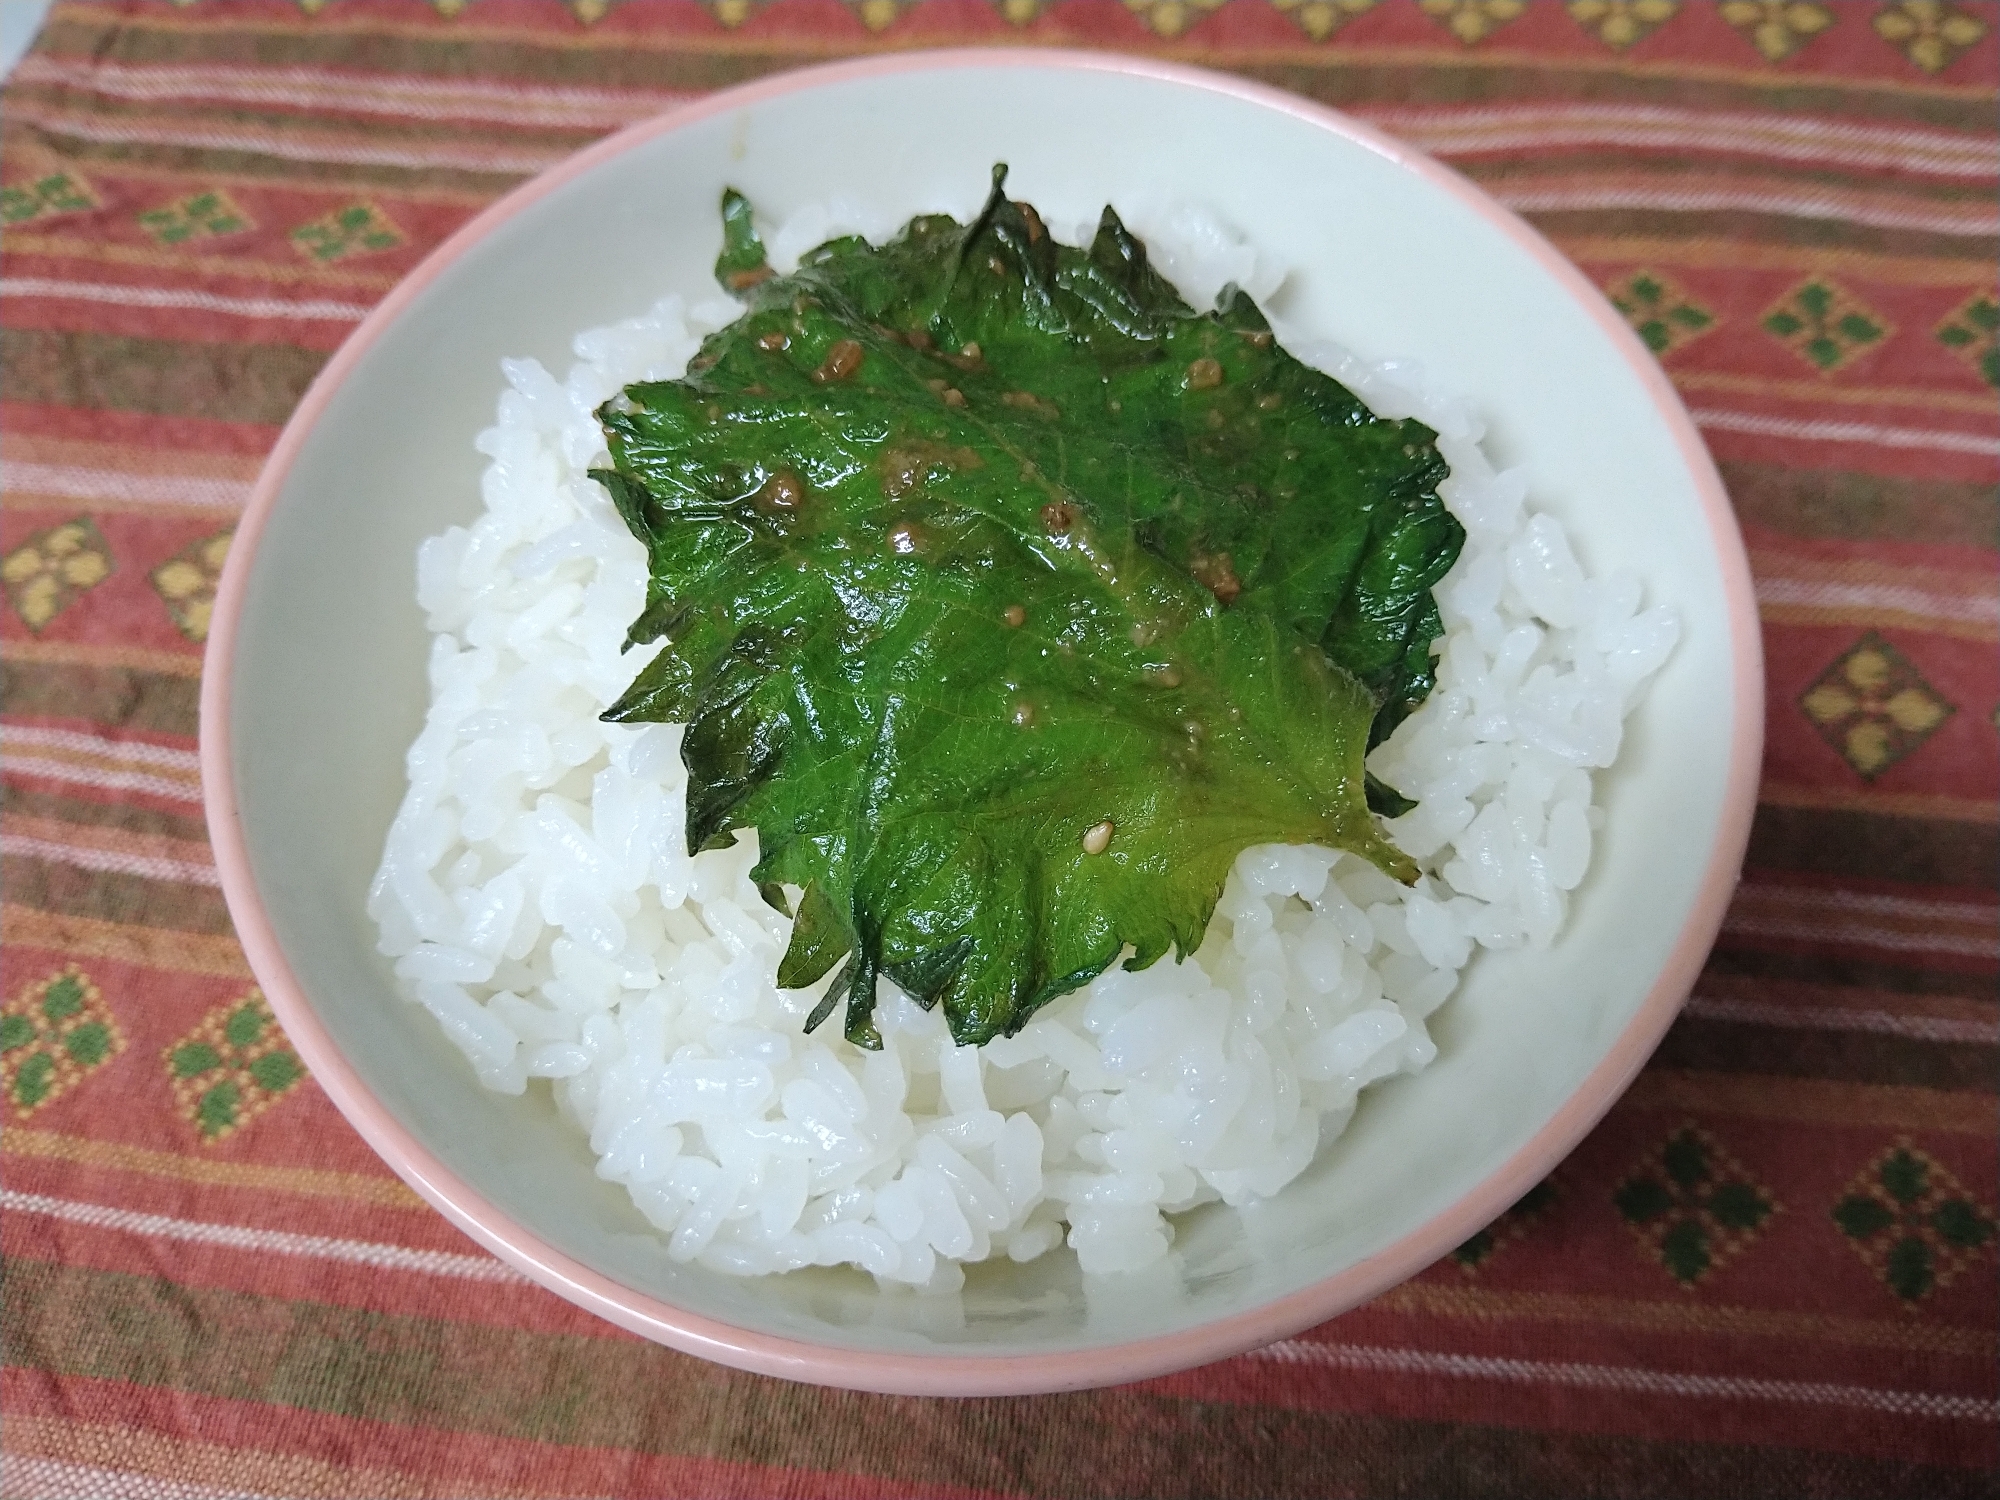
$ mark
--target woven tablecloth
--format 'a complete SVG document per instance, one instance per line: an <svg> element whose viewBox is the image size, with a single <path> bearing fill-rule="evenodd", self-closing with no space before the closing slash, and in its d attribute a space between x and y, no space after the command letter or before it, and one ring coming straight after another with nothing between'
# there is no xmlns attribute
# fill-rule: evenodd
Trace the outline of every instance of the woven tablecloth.
<svg viewBox="0 0 2000 1500"><path fill-rule="evenodd" d="M1995 252L2000 10L1988 4L1704 3L1700 0L926 0L473 0L61 5L4 93L4 435L4 991L0 1010L5 1494L12 1496L1914 1496L1996 1495L1996 823L2000 823ZM871 49L1022 41L1126 49L1229 69L1355 112L1448 161L1548 232L1633 322L1677 384L1717 457L1751 548L1769 661L1768 755L1745 881L1687 1010L1627 1097L1544 1185L1452 1255L1357 1312L1253 1355L1144 1385L1048 1398L957 1402L848 1395L739 1374L639 1342L508 1273L397 1182L343 1122L288 1050L234 941L203 831L195 753L197 687L214 581L259 461L316 370L372 303L483 203L607 130L762 72Z"/></svg>

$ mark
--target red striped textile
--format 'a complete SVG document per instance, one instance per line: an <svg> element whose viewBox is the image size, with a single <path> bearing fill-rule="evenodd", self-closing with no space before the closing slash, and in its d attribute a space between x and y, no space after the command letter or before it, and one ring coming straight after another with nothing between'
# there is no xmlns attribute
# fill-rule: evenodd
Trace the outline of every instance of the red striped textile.
<svg viewBox="0 0 2000 1500"><path fill-rule="evenodd" d="M0 771L0 1239L8 1274L0 1318L0 1493L10 1496L1991 1496L2000 1455L1995 1266L2000 824L2000 362L1994 262L2000 239L2000 6L1975 3L1806 4L1735 0L552 0L114 0L60 5L0 99ZM292 1060L235 945L205 840L193 754L200 661L215 577L259 461L311 377L358 319L439 240L512 184L627 121L762 72L874 49L1021 42L1128 49L1239 72L1351 111L1438 155L1535 221L1626 312L1678 385L1719 462L1751 547L1770 670L1765 775L1745 880L1691 1003L1629 1095L1539 1190L1451 1256L1349 1316L1251 1355L1137 1387L998 1403L891 1399L804 1388L715 1368L632 1339L525 1282L461 1236L386 1172Z"/></svg>

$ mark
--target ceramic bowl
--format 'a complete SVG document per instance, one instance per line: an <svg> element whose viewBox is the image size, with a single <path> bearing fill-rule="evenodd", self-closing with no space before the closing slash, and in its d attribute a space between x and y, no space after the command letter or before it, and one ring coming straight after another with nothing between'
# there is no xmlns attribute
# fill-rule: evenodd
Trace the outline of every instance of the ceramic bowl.
<svg viewBox="0 0 2000 1500"><path fill-rule="evenodd" d="M220 588L203 687L201 753L216 863L248 957L287 1032L322 1087L390 1166L469 1235L556 1293L648 1338L750 1370L849 1387L924 1394L1018 1393L1118 1382L1196 1365L1303 1330L1412 1275L1493 1218L1550 1170L1619 1096L1675 1015L1715 934L1745 848L1761 742L1761 658L1743 546L1706 451L1658 366L1591 285L1530 228L1453 173L1351 120L1288 95L1202 72L1111 56L986 51L899 56L791 73L721 93L615 135L520 188L459 231L388 297L330 362L282 435L243 520ZM1684 637L1629 726L1626 755L1600 782L1608 823L1565 934L1548 953L1483 954L1433 1026L1441 1053L1426 1073L1369 1091L1352 1127L1301 1179L1253 1211L1202 1209L1180 1223L1174 1259L1152 1274L1084 1280L1068 1251L974 1272L956 1297L882 1293L860 1272L814 1270L744 1281L675 1262L539 1089L517 1099L486 1092L424 1012L398 998L362 905L426 703L426 632L412 593L417 542L476 513L481 462L472 439L492 419L502 356L530 355L562 370L573 332L638 313L668 290L708 291L722 187L739 186L774 222L796 207L845 195L903 214L961 201L999 159L1011 164L1010 189L1058 222L1092 220L1103 202L1178 201L1206 206L1293 270L1275 303L1292 322L1374 359L1410 355L1482 409L1495 461L1528 465L1534 502L1566 522L1588 567L1633 566L1682 615Z"/></svg>

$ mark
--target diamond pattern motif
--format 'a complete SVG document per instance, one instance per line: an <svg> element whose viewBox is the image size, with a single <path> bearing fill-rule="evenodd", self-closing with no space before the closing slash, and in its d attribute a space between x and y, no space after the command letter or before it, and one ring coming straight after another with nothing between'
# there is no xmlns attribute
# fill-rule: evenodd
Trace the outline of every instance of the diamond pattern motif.
<svg viewBox="0 0 2000 1500"><path fill-rule="evenodd" d="M1661 357L1693 341L1714 328L1715 318L1667 277L1642 269L1608 290L1610 299L1654 354Z"/></svg>
<svg viewBox="0 0 2000 1500"><path fill-rule="evenodd" d="M1688 1123L1637 1164L1614 1191L1613 1204L1645 1248L1680 1285L1691 1289L1743 1251L1765 1231L1780 1205L1706 1131Z"/></svg>
<svg viewBox="0 0 2000 1500"><path fill-rule="evenodd" d="M254 220L220 189L195 194L138 215L138 222L158 244L169 245L239 233L254 228Z"/></svg>
<svg viewBox="0 0 2000 1500"><path fill-rule="evenodd" d="M1766 312L1761 321L1762 328L1825 376L1842 369L1870 349L1880 344L1892 330L1888 322L1830 279L1814 278L1797 285Z"/></svg>
<svg viewBox="0 0 2000 1500"><path fill-rule="evenodd" d="M294 248L314 261L325 264L397 248L406 241L402 232L378 207L360 202L294 228L289 237Z"/></svg>
<svg viewBox="0 0 2000 1500"><path fill-rule="evenodd" d="M93 209L99 204L88 183L71 173L56 173L29 182L0 188L0 223L15 225Z"/></svg>
<svg viewBox="0 0 2000 1500"><path fill-rule="evenodd" d="M1974 295L1942 320L1934 332L1937 340L1973 365L1989 386L2000 387L2000 344L1996 344L1996 334L2000 334L2000 305L1992 293L1982 291Z"/></svg>
<svg viewBox="0 0 2000 1500"><path fill-rule="evenodd" d="M126 1042L98 988L79 967L72 965L29 987L0 1010L0 1089L15 1119L25 1119L62 1096L124 1049Z"/></svg>
<svg viewBox="0 0 2000 1500"><path fill-rule="evenodd" d="M1200 17L1219 8L1225 0L1124 0L1126 7L1157 35L1169 38L1179 36Z"/></svg>
<svg viewBox="0 0 2000 1500"><path fill-rule="evenodd" d="M229 1136L284 1097L305 1077L305 1070L285 1038L260 990L252 990L240 999L211 1011L194 1029L163 1051L162 1059L176 1102L203 1142L211 1144Z"/></svg>
<svg viewBox="0 0 2000 1500"><path fill-rule="evenodd" d="M203 642L208 633L216 589L234 534L233 528L194 542L154 569L149 578L177 628L190 641Z"/></svg>
<svg viewBox="0 0 2000 1500"><path fill-rule="evenodd" d="M1988 29L1986 23L1962 8L1935 0L1902 0L1877 12L1873 18L1874 30L1924 72L1938 73L1960 54L1981 39Z"/></svg>
<svg viewBox="0 0 2000 1500"><path fill-rule="evenodd" d="M1916 750L1956 711L1903 654L1875 632L1868 632L1822 673L1800 698L1800 708L1824 740L1864 779L1872 780Z"/></svg>
<svg viewBox="0 0 2000 1500"><path fill-rule="evenodd" d="M1832 1219L1862 1262L1878 1274L1906 1308L1914 1309L1923 1299L1954 1281L1995 1239L1994 1216L1948 1170L1905 1138L1876 1158L1857 1175L1832 1211Z"/></svg>
<svg viewBox="0 0 2000 1500"><path fill-rule="evenodd" d="M1420 10L1441 22L1465 46L1477 45L1501 27L1519 18L1528 9L1524 0L1419 0Z"/></svg>
<svg viewBox="0 0 2000 1500"><path fill-rule="evenodd" d="M1774 63L1786 60L1813 38L1835 24L1835 13L1826 5L1784 0L1724 0L1719 11L1728 23L1749 38L1766 60Z"/></svg>
<svg viewBox="0 0 2000 1500"><path fill-rule="evenodd" d="M872 32L884 31L891 26L910 8L911 0L845 0L849 7L859 18L865 27Z"/></svg>
<svg viewBox="0 0 2000 1500"><path fill-rule="evenodd" d="M1570 0L1566 8L1577 23L1613 50L1623 51L1653 32L1674 16L1680 8L1679 0Z"/></svg>
<svg viewBox="0 0 2000 1500"><path fill-rule="evenodd" d="M1374 8L1379 0L1271 0L1274 8L1289 16L1303 33L1315 41L1324 41L1355 17Z"/></svg>
<svg viewBox="0 0 2000 1500"><path fill-rule="evenodd" d="M107 543L88 516L82 516L34 535L0 561L0 579L10 603L31 631L39 633L81 595L105 580L113 570L112 556Z"/></svg>

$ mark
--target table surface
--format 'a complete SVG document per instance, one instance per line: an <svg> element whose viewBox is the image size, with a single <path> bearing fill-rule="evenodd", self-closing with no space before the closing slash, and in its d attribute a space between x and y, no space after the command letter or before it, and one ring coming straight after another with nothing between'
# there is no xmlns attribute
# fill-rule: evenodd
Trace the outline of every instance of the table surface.
<svg viewBox="0 0 2000 1500"><path fill-rule="evenodd" d="M1995 249L2000 10L1991 5L1462 0L621 0L341 0L59 5L4 93L4 536L4 1009L0 1016L4 1237L4 1493L13 1496L1156 1495L1947 1496L1996 1494L1995 1072L1997 671ZM1687 1010L1627 1097L1538 1191L1454 1254L1360 1310L1261 1353L1134 1387L998 1403L872 1398L746 1376L643 1344L510 1275L421 1203L371 1155L295 1063L234 942L204 834L194 753L198 678L215 576L260 460L313 374L366 310L444 236L523 177L631 119L768 70L879 48L1025 42L1120 48L1233 70L1353 111L1446 160L1535 222L1627 313L1671 373L1718 459L1752 552L1769 661L1768 758L1744 883Z"/></svg>

